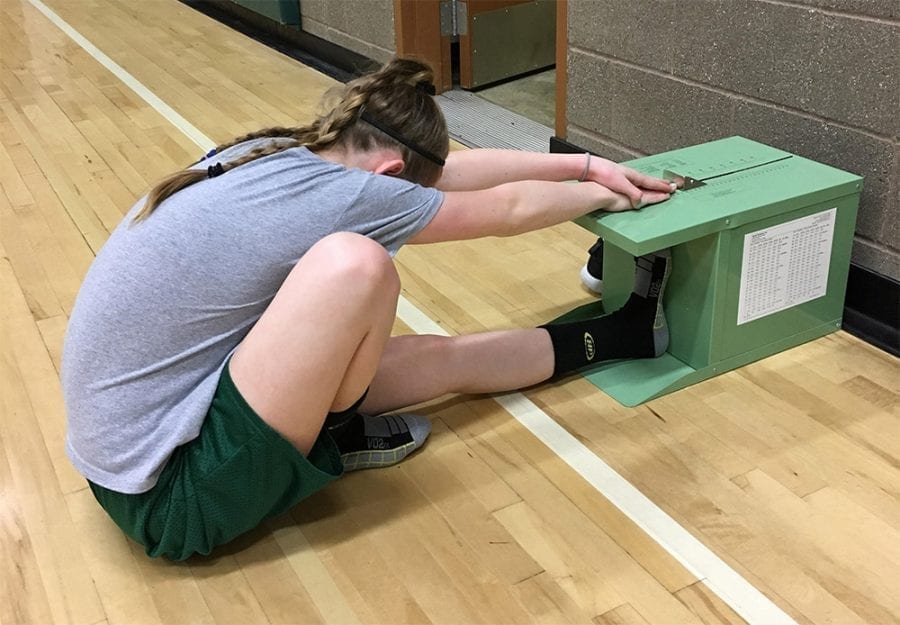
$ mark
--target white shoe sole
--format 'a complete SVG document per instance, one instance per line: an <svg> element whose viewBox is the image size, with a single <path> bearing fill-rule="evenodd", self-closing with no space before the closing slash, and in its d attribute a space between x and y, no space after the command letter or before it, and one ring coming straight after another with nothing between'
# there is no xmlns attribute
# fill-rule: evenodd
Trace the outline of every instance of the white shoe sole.
<svg viewBox="0 0 900 625"><path fill-rule="evenodd" d="M581 268L580 275L582 283L587 289L597 295L602 295L603 287L603 280L595 277L588 271L587 264L586 264Z"/></svg>

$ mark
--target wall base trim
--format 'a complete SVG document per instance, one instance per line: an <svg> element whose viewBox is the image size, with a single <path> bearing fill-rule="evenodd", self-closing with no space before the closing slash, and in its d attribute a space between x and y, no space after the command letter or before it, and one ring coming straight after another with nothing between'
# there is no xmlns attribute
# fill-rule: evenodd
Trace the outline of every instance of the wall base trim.
<svg viewBox="0 0 900 625"><path fill-rule="evenodd" d="M304 31L294 26L284 25L228 0L179 0L184 4L200 12L261 43L303 63L341 82L346 82L364 73L378 68L380 64L364 56Z"/></svg>

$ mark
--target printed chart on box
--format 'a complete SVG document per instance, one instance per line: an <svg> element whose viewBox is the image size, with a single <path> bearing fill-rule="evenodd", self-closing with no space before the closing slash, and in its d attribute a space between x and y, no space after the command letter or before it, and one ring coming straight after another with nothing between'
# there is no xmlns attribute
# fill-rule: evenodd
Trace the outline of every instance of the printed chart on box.
<svg viewBox="0 0 900 625"><path fill-rule="evenodd" d="M836 213L836 207L815 214L746 234L744 239L737 325L740 325L821 297L826 293Z"/></svg>

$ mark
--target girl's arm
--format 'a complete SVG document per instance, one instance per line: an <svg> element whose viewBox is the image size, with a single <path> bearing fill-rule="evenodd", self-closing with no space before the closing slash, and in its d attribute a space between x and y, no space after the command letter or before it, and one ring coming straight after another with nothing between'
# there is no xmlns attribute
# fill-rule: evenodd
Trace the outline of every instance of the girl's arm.
<svg viewBox="0 0 900 625"><path fill-rule="evenodd" d="M674 190L672 183L643 174L603 158L581 154L552 154L510 150L483 149L455 150L448 155L442 176L435 187L444 191L477 191L516 181L532 180L553 181L580 180L596 182L628 197L634 209L650 202L642 196L649 192L669 193Z"/></svg>
<svg viewBox="0 0 900 625"><path fill-rule="evenodd" d="M490 236L509 236L540 229L570 220L595 210L622 211L632 208L629 198L595 182L571 183L528 180L508 183L477 191L452 191L444 193L444 201L432 221L408 242L414 244L479 238ZM649 204L663 201L669 197L669 192L650 191L643 193L644 203Z"/></svg>

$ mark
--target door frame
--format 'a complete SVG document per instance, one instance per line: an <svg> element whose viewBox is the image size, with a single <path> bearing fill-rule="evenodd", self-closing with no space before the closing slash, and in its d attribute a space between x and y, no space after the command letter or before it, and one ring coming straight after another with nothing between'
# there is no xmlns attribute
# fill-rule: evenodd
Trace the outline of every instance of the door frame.
<svg viewBox="0 0 900 625"><path fill-rule="evenodd" d="M556 54L555 85L555 125L554 129L556 138L565 139L567 134L567 80L568 38L568 0L557 0L556 9L556 40L555 44Z"/></svg>

